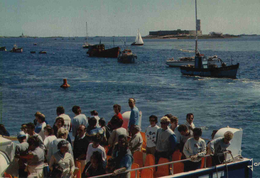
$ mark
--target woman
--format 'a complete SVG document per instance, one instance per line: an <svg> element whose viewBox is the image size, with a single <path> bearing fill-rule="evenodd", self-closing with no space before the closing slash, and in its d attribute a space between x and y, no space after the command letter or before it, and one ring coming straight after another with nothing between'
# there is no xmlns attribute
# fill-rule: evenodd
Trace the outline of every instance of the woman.
<svg viewBox="0 0 260 178"><path fill-rule="evenodd" d="M85 167L84 171L82 173L82 178L96 176L100 175L105 174L105 170L102 163L102 157L101 153L97 152L99 151L94 151L92 155L90 161Z"/></svg>
<svg viewBox="0 0 260 178"><path fill-rule="evenodd" d="M57 147L59 151L54 154L51 158L49 166L51 171L53 172L55 171L54 168L55 168L54 165L57 164L62 168L62 173L61 177L64 178L72 178L75 168L73 156L68 152L68 146L69 142L65 140L63 140L59 142Z"/></svg>
<svg viewBox="0 0 260 178"><path fill-rule="evenodd" d="M45 139L44 130L44 129L46 125L45 119L45 115L39 112L36 112L35 117L35 118L37 121L37 123L35 127L35 132L39 134L42 138L43 141Z"/></svg>
<svg viewBox="0 0 260 178"><path fill-rule="evenodd" d="M195 128L193 131L193 137L189 138L186 142L184 146L183 153L185 154L186 158L190 158L192 160L185 163L184 172L189 171L199 169L201 165L201 157L205 156L206 154L206 145L205 141L201 138L200 138L202 134L202 130L199 128Z"/></svg>
<svg viewBox="0 0 260 178"><path fill-rule="evenodd" d="M65 128L64 126L65 122L63 118L61 117L57 117L53 126L54 134L57 138L57 133L60 128L64 127ZM70 144L72 144L71 140L69 135L68 134L67 141L69 141Z"/></svg>
<svg viewBox="0 0 260 178"><path fill-rule="evenodd" d="M49 149L49 145L53 140L57 139L55 135L54 136L54 132L51 126L49 125L47 125L44 129L45 140L44 141L44 145L46 148L47 153Z"/></svg>

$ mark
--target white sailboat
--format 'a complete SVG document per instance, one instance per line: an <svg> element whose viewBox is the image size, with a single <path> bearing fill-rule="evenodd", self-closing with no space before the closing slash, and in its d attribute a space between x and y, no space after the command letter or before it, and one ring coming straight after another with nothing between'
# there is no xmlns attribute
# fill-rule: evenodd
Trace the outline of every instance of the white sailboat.
<svg viewBox="0 0 260 178"><path fill-rule="evenodd" d="M86 41L84 45L83 44L83 48L88 48L89 46L93 46L93 45L88 43L88 34L87 25L87 21L86 24Z"/></svg>
<svg viewBox="0 0 260 178"><path fill-rule="evenodd" d="M144 43L142 39L141 35L139 31L139 28L138 31L134 44L133 42L131 45L143 45Z"/></svg>

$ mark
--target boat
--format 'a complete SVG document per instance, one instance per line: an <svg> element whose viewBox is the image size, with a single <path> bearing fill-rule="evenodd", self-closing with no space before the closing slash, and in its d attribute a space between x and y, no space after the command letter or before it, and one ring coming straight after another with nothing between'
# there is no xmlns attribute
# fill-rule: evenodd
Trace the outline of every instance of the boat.
<svg viewBox="0 0 260 178"><path fill-rule="evenodd" d="M35 51L30 51L30 53L34 54L35 53L37 52Z"/></svg>
<svg viewBox="0 0 260 178"><path fill-rule="evenodd" d="M88 42L88 34L87 25L87 21L86 23L86 42L84 43L83 48L89 48L89 46L93 46L93 45L88 43L87 40Z"/></svg>
<svg viewBox="0 0 260 178"><path fill-rule="evenodd" d="M10 49L10 52L21 53L23 52L23 48L17 48L17 45L15 44L12 49L11 51Z"/></svg>
<svg viewBox="0 0 260 178"><path fill-rule="evenodd" d="M39 54L47 54L47 52L45 51L40 51Z"/></svg>
<svg viewBox="0 0 260 178"><path fill-rule="evenodd" d="M135 63L135 59L137 59L137 56L135 54L134 55L130 49L126 49L124 50L119 53L118 60L119 63Z"/></svg>
<svg viewBox="0 0 260 178"><path fill-rule="evenodd" d="M6 47L0 47L0 51L7 51Z"/></svg>
<svg viewBox="0 0 260 178"><path fill-rule="evenodd" d="M98 45L89 46L89 49L87 53L89 56L90 57L101 57L112 58L116 58L118 57L120 52L120 48L118 47L111 48L109 49L105 49L105 45L103 44L96 44Z"/></svg>
<svg viewBox="0 0 260 178"><path fill-rule="evenodd" d="M179 67L185 65L194 65L195 60L194 57L182 57L180 58L178 59L180 60L174 60L174 58L173 58L166 60L166 64L170 66L168 67Z"/></svg>
<svg viewBox="0 0 260 178"><path fill-rule="evenodd" d="M195 5L196 27L196 31L195 50L195 64L193 65L181 66L180 69L182 74L184 75L195 76L208 77L223 78L227 78L236 79L237 71L239 67L239 63L238 63L234 65L232 64L228 66L221 60L221 66L211 65L208 59L202 54L198 51L198 39L197 30L198 32L197 25L197 0L195 0Z"/></svg>
<svg viewBox="0 0 260 178"><path fill-rule="evenodd" d="M138 31L135 41L136 42L134 42L130 45L135 45L139 46L144 44L143 40L142 39L141 35L139 31L139 28Z"/></svg>

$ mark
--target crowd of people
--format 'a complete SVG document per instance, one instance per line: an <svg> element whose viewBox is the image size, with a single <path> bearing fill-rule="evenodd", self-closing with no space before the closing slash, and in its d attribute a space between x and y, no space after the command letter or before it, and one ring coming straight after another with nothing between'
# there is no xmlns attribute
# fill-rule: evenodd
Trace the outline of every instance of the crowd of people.
<svg viewBox="0 0 260 178"><path fill-rule="evenodd" d="M32 123L22 124L21 129L17 136L19 143L16 147L15 157L18 161L19 165L19 177L42 177L47 174L50 177L74 177L76 170L82 170L82 177L88 177L95 176L107 173L113 173L114 176L125 177L130 177L130 173L125 171L131 169L131 166L134 161L133 154L137 151L143 151L142 148L144 139L141 134L139 111L135 104L136 102L134 98L130 98L128 102L131 112L127 128L123 126L123 118L121 113L121 106L117 104L113 105L115 114L107 124L104 118L100 118L97 111L91 111L91 116L89 117L81 113L81 108L78 106L73 106L72 111L75 115L72 119L66 114L64 108L60 105L56 110L57 116L53 126L50 126L45 119L45 115L40 112L35 112L35 119ZM194 114L188 113L184 124L178 125L178 118L171 114L167 114L160 118L160 126L157 124L159 119L156 115L150 115L149 120L150 124L145 131L146 146L145 150L146 154L154 154L156 164L161 157L171 160L173 153L177 150L183 153L182 159L190 158L190 161L185 162L184 172L197 169L201 166L201 158L208 153L217 155L212 163L216 164L220 164L224 159L223 151L228 147L233 136L232 132L226 132L223 138L218 138L207 143L202 137L202 130L194 126ZM81 167L76 167L74 162L80 162ZM47 164L50 171L43 171ZM70 130L74 139L69 136ZM3 132L7 132L5 128Z"/></svg>

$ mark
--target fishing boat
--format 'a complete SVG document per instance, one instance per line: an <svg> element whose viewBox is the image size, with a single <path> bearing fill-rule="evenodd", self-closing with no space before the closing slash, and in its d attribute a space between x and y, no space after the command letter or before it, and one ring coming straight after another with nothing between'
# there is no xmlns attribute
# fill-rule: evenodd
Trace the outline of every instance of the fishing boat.
<svg viewBox="0 0 260 178"><path fill-rule="evenodd" d="M86 23L86 41L83 46L83 48L89 48L89 46L93 46L93 45L88 43L88 34L87 25L87 21Z"/></svg>
<svg viewBox="0 0 260 178"><path fill-rule="evenodd" d="M139 28L138 31L135 41L136 42L134 42L130 45L135 45L139 46L144 44L143 40L142 39L141 35L139 31Z"/></svg>
<svg viewBox="0 0 260 178"><path fill-rule="evenodd" d="M239 63L232 65L232 64L228 66L221 60L222 61L221 66L211 65L208 59L198 51L198 37L197 30L198 32L197 26L198 28L197 21L197 0L195 0L195 13L196 27L196 31L195 50L195 64L193 65L181 66L180 69L182 74L184 75L195 76L207 77L226 78L230 78L235 79L237 74L237 71L239 67Z"/></svg>
<svg viewBox="0 0 260 178"><path fill-rule="evenodd" d="M12 49L11 51L10 49L10 52L21 53L23 52L23 48L17 48L17 45L15 44Z"/></svg>
<svg viewBox="0 0 260 178"><path fill-rule="evenodd" d="M135 54L134 55L130 49L126 49L122 51L121 51L118 58L118 62L121 63L135 63L135 59L137 59L137 56Z"/></svg>
<svg viewBox="0 0 260 178"><path fill-rule="evenodd" d="M174 60L174 58L173 58L166 60L166 64L170 67L179 67L185 65L194 65L195 60L194 57L183 57L179 58L179 60Z"/></svg>
<svg viewBox="0 0 260 178"><path fill-rule="evenodd" d="M114 58L118 58L120 52L120 48L118 47L111 48L109 49L105 49L105 45L103 44L96 44L98 45L89 46L89 49L87 53L89 56L90 57L99 57Z"/></svg>
<svg viewBox="0 0 260 178"><path fill-rule="evenodd" d="M0 51L7 51L6 48L7 47L0 47Z"/></svg>

